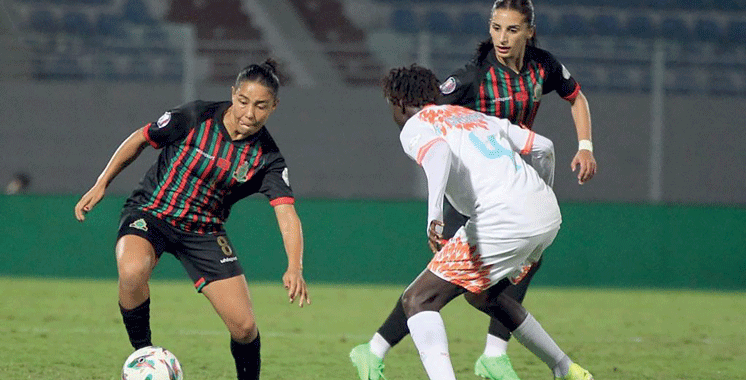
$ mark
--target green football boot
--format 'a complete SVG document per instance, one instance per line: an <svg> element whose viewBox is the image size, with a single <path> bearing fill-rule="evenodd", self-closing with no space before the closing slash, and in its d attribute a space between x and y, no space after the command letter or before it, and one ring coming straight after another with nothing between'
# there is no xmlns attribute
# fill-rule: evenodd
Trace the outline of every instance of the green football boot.
<svg viewBox="0 0 746 380"><path fill-rule="evenodd" d="M372 353L370 349L370 345L367 343L354 347L351 351L349 355L353 364L357 369L360 380L379 380L381 379L386 380L383 374L384 365L382 359Z"/></svg>
<svg viewBox="0 0 746 380"><path fill-rule="evenodd" d="M593 376L586 370L574 362L570 367L567 375L563 377L555 377L555 379L560 380L594 380Z"/></svg>
<svg viewBox="0 0 746 380"><path fill-rule="evenodd" d="M491 380L520 380L513 368L509 358L506 354L495 357L488 357L484 355L480 356L475 364L475 374L480 377Z"/></svg>

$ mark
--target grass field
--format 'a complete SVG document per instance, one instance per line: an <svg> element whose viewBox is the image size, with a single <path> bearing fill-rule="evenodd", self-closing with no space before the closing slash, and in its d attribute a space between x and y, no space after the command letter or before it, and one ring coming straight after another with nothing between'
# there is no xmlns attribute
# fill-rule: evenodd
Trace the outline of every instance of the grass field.
<svg viewBox="0 0 746 380"><path fill-rule="evenodd" d="M525 304L569 355L594 373L597 380L626 379L746 379L746 294L711 292L532 288ZM116 281L58 280L0 277L0 357L0 379L117 379L123 361L131 351L117 307ZM312 305L302 309L288 304L284 291L279 284L250 284L262 336L263 380L290 379L355 379L356 375L347 355L352 346L366 341L387 315L402 287L392 286L311 285ZM152 322L154 342L172 350L182 362L187 379L235 379L235 371L228 347L228 335L222 323L202 296L195 294L188 282L153 281L152 286ZM471 369L482 349L487 323L486 317L473 310L460 298L445 308L443 313L449 336L452 359L458 378L477 379ZM406 339L386 357L386 374L389 380L426 379L410 338ZM518 343L512 342L510 354L521 379L551 379L550 371Z"/></svg>

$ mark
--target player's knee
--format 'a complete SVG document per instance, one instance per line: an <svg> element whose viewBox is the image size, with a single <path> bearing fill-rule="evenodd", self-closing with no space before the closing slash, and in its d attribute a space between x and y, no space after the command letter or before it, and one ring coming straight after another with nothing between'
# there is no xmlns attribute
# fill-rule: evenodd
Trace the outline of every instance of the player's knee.
<svg viewBox="0 0 746 380"><path fill-rule="evenodd" d="M257 326L255 322L252 318L246 318L246 319L232 323L229 327L231 338L236 341L242 343L248 343L252 341L256 338L258 331Z"/></svg>
<svg viewBox="0 0 746 380"><path fill-rule="evenodd" d="M432 301L432 297L425 291L421 291L414 288L408 288L402 295L401 299L404 312L407 317L410 317L422 311L438 311L439 309L435 308L431 301Z"/></svg>
<svg viewBox="0 0 746 380"><path fill-rule="evenodd" d="M152 266L150 262L136 261L129 260L131 261L118 261L118 272L120 283L129 286L135 286L142 283L147 282L148 278L149 278Z"/></svg>

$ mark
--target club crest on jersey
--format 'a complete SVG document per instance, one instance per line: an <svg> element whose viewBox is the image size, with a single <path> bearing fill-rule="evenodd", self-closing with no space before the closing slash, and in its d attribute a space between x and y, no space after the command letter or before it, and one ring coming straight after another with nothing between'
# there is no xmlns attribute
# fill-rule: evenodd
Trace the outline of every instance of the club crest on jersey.
<svg viewBox="0 0 746 380"><path fill-rule="evenodd" d="M537 83L534 88L533 91L533 100L534 102L538 102L541 98L543 93L543 88L541 84L539 83Z"/></svg>
<svg viewBox="0 0 746 380"><path fill-rule="evenodd" d="M135 228L144 231L148 231L147 223L146 223L144 219L141 218L129 224L129 227Z"/></svg>
<svg viewBox="0 0 746 380"><path fill-rule="evenodd" d="M245 182L248 180L249 164L246 160L233 172L233 178L237 180L239 182Z"/></svg>
<svg viewBox="0 0 746 380"><path fill-rule="evenodd" d="M450 94L457 88L458 84L457 80L455 77L451 76L444 82L439 86L439 88L442 94L446 95Z"/></svg>
<svg viewBox="0 0 746 380"><path fill-rule="evenodd" d="M164 127L170 122L171 118L171 112L165 112L159 119L158 118L157 125L159 129Z"/></svg>

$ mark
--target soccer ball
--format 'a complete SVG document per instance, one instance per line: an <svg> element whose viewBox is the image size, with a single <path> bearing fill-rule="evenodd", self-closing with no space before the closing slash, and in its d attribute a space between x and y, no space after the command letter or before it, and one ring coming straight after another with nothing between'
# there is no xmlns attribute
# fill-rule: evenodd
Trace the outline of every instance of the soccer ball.
<svg viewBox="0 0 746 380"><path fill-rule="evenodd" d="M183 373L179 362L173 353L161 347L155 346L148 346L135 351L126 360L122 369L122 380L183 380Z"/></svg>

